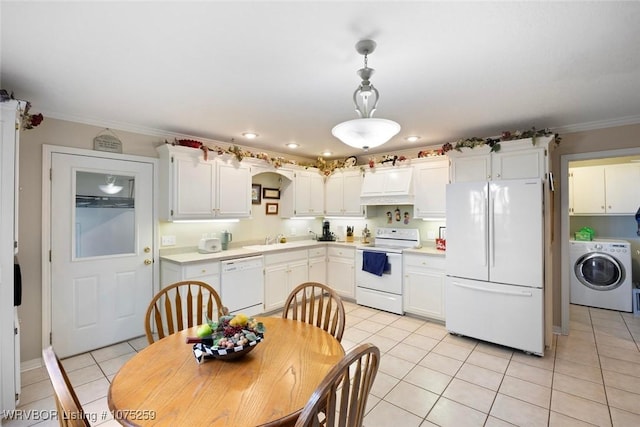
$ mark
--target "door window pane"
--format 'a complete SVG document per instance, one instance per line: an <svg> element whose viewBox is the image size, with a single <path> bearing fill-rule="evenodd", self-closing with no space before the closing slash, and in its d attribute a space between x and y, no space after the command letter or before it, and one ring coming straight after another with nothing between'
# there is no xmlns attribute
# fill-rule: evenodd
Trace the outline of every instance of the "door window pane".
<svg viewBox="0 0 640 427"><path fill-rule="evenodd" d="M75 182L76 186L75 205L75 258L81 258L135 253L135 177L122 175L76 171Z"/></svg>

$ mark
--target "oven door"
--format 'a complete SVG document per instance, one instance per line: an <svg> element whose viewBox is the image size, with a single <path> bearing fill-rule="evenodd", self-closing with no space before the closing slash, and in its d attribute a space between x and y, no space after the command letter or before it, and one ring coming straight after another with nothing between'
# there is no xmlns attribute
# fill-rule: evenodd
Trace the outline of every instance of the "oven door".
<svg viewBox="0 0 640 427"><path fill-rule="evenodd" d="M401 295L402 293L402 254L396 253L386 252L387 257L390 268L380 276L363 270L363 260L364 250L356 250L356 286L369 289Z"/></svg>

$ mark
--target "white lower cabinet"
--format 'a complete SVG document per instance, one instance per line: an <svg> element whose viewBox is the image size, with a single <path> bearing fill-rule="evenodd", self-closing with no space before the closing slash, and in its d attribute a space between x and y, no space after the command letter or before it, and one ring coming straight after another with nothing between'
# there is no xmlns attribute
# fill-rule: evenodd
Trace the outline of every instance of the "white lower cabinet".
<svg viewBox="0 0 640 427"><path fill-rule="evenodd" d="M440 320L445 320L445 308L444 289L445 277L445 258L439 255L417 254L405 254L403 255L404 267L404 291L403 295L405 312Z"/></svg>
<svg viewBox="0 0 640 427"><path fill-rule="evenodd" d="M210 285L220 294L220 261L207 261L191 262L187 264L180 264L164 260L160 262L160 270L161 288L164 288L176 282L188 280L195 280L204 282Z"/></svg>
<svg viewBox="0 0 640 427"><path fill-rule="evenodd" d="M308 280L312 282L316 282L324 284L328 283L327 282L327 247L319 247L315 248L309 249L309 269Z"/></svg>
<svg viewBox="0 0 640 427"><path fill-rule="evenodd" d="M264 255L265 269L264 292L264 308L265 312L280 309L284 306L286 299L293 288L299 284L306 282L309 276L308 261L308 250L301 250L268 254Z"/></svg>
<svg viewBox="0 0 640 427"><path fill-rule="evenodd" d="M355 299L355 248L335 247L328 247L327 284L337 292L340 296Z"/></svg>

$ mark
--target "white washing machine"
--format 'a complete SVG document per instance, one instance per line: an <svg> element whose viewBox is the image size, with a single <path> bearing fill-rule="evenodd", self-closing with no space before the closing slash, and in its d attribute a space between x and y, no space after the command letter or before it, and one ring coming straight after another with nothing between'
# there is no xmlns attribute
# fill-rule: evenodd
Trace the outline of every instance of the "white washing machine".
<svg viewBox="0 0 640 427"><path fill-rule="evenodd" d="M574 304L628 312L632 312L632 297L631 256L630 243L626 241L602 239L591 241L580 241L570 240L569 245L571 268L570 302Z"/></svg>

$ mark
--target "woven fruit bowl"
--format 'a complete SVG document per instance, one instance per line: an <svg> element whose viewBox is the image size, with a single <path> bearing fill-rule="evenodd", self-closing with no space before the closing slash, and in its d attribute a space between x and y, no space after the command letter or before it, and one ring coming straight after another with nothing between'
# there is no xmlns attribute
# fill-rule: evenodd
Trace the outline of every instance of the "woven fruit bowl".
<svg viewBox="0 0 640 427"><path fill-rule="evenodd" d="M194 355L200 364L205 359L212 358L224 360L236 359L245 355L254 349L264 338L264 325L254 319L242 314L238 314L234 316L222 316L218 322L209 322L200 326L197 331L198 337L193 337L187 338L187 343L194 343L193 349Z"/></svg>

